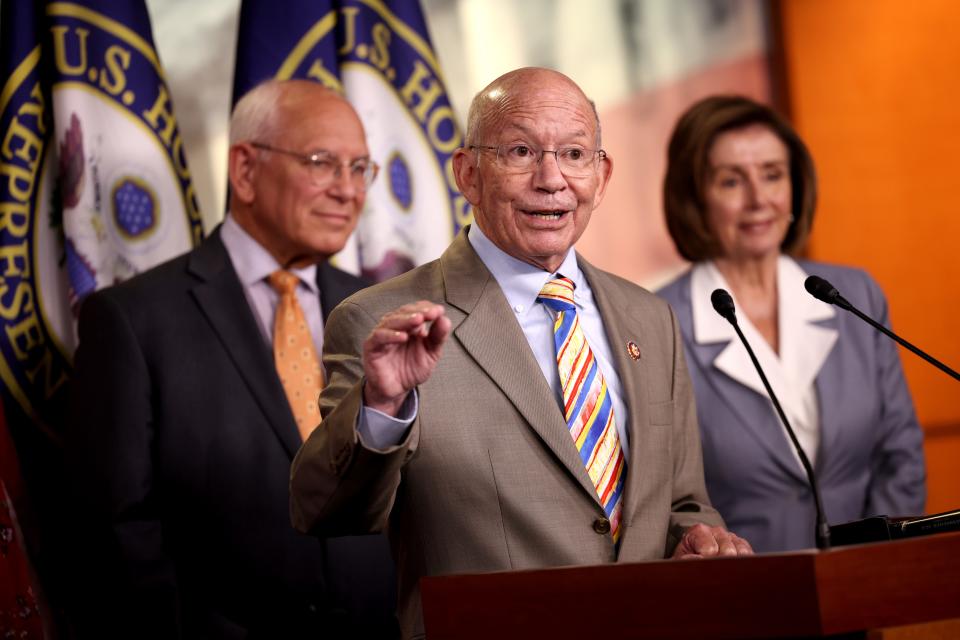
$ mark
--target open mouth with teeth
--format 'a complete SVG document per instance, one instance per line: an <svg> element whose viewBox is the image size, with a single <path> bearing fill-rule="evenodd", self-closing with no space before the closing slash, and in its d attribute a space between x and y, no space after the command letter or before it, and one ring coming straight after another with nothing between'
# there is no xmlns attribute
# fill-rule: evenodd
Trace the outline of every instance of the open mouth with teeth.
<svg viewBox="0 0 960 640"><path fill-rule="evenodd" d="M565 210L524 210L524 214L543 220L558 220L565 214L569 212Z"/></svg>

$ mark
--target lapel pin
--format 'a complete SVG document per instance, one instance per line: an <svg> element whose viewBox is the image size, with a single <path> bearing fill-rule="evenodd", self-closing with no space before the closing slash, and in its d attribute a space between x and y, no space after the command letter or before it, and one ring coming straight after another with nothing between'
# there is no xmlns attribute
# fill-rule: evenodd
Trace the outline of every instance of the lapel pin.
<svg viewBox="0 0 960 640"><path fill-rule="evenodd" d="M626 346L628 354L634 361L640 360L641 354L640 349L636 342L631 340L627 342Z"/></svg>

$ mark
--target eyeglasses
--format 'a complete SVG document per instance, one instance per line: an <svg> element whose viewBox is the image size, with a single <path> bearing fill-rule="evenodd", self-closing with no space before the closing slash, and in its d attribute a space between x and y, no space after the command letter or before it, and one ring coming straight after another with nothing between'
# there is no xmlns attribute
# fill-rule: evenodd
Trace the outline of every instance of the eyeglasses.
<svg viewBox="0 0 960 640"><path fill-rule="evenodd" d="M556 161L562 174L568 177L587 177L593 174L597 168L597 161L606 157L605 150L589 149L577 146L564 147L554 150L541 149L525 144L511 144L494 146L478 145L468 145L472 149L495 151L498 163L506 168L520 172L530 172L536 170L542 161L545 154L551 153L555 155Z"/></svg>
<svg viewBox="0 0 960 640"><path fill-rule="evenodd" d="M377 175L379 167L376 162L366 158L361 158L350 161L344 161L332 153L325 151L320 151L310 154L304 154L271 146L263 143L251 142L252 147L266 151L282 154L298 159L307 167L314 184L319 187L325 186L340 178L344 167L349 170L349 176L354 185L360 188L366 189L372 184Z"/></svg>

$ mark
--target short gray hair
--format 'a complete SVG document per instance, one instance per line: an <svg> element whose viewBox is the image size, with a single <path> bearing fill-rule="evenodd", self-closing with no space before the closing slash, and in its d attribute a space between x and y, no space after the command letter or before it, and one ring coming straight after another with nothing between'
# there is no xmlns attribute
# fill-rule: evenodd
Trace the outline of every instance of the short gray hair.
<svg viewBox="0 0 960 640"><path fill-rule="evenodd" d="M276 133L277 125L275 116L276 106L282 95L284 88L284 81L270 79L257 85L241 97L236 104L231 115L229 134L229 142L231 146L238 143L252 141L272 141Z"/></svg>

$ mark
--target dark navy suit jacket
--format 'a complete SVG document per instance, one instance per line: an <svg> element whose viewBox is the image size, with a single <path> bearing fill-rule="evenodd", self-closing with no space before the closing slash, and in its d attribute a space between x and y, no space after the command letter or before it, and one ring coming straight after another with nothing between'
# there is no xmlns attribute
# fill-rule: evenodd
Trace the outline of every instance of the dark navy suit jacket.
<svg viewBox="0 0 960 640"><path fill-rule="evenodd" d="M217 229L199 248L122 284L91 295L82 305L67 445L74 488L83 508L77 526L85 543L76 618L83 637L335 638L363 636L394 637L399 633L395 618L395 572L384 535L319 540L295 532L289 518L289 468L302 441L275 369L272 352L259 329ZM317 269L323 315L365 283L324 263Z"/></svg>
<svg viewBox="0 0 960 640"><path fill-rule="evenodd" d="M835 524L871 515L920 515L925 506L925 468L921 435L895 343L849 313L838 309L834 318L818 323L838 331L837 339L814 379L819 407L820 441L815 465L828 521ZM695 395L702 439L706 483L710 498L731 530L749 540L756 551L774 551L814 547L815 509L807 481L768 398L726 375L713 362L728 343L698 344L694 341L691 296L691 275L689 271L657 293L673 306L680 324ZM802 271L829 279L854 306L889 327L887 303L877 283L863 271L813 262L799 262ZM808 296L802 289L785 295Z"/></svg>

